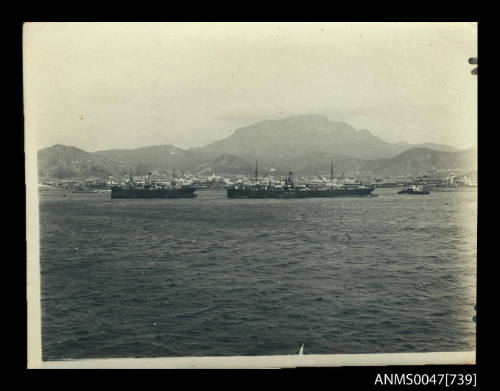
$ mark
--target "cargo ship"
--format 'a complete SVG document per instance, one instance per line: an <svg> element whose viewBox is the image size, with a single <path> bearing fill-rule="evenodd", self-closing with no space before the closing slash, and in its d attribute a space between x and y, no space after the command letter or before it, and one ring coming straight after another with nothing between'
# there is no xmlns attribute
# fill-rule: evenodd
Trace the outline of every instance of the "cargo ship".
<svg viewBox="0 0 500 391"><path fill-rule="evenodd" d="M148 173L147 179L145 180L144 185L139 185L135 184L131 176L129 183L123 186L111 186L111 199L139 199L162 198L193 198L198 196L194 193L197 189L192 185L177 185L175 178L175 174L169 186L165 184L154 184L151 179L151 173Z"/></svg>
<svg viewBox="0 0 500 391"><path fill-rule="evenodd" d="M370 196L375 189L374 185L352 184L343 183L339 184L333 182L333 167L331 164L331 177L329 183L317 184L294 184L293 171L290 171L287 179L284 185L270 184L263 184L258 182L257 169L256 165L255 180L256 183L248 184L234 184L227 187L227 198L299 198L322 197L357 197Z"/></svg>

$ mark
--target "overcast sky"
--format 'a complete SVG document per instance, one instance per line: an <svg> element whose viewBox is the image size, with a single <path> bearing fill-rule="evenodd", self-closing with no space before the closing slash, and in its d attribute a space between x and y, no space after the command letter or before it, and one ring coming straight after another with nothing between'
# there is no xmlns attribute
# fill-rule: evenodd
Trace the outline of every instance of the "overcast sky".
<svg viewBox="0 0 500 391"><path fill-rule="evenodd" d="M468 58L477 55L477 26L472 23L144 23L29 23L24 28L24 81L27 139L41 148L57 144L73 145L88 151L170 144L185 148L203 145L228 136L236 129L259 121L309 113L325 114L330 120L344 121L390 142L407 141L411 143L432 142L467 148L477 144L477 76L472 76Z"/></svg>

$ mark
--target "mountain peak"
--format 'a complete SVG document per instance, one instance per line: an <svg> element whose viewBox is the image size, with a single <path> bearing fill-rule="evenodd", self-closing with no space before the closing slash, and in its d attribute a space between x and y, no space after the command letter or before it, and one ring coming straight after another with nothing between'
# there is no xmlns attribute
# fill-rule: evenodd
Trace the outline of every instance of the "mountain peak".
<svg viewBox="0 0 500 391"><path fill-rule="evenodd" d="M327 116L326 115L316 114L305 114L301 115L291 116L283 119L283 121L290 123L297 124L312 124L322 126L326 125L329 121Z"/></svg>
<svg viewBox="0 0 500 391"><path fill-rule="evenodd" d="M391 144L385 142L372 135L366 129L358 130L344 122L330 121L326 115L312 113L265 121L238 129L232 135L225 139L217 141L203 148L201 150L230 153L240 156L251 155L259 160L266 161L275 164L282 161L283 157L289 158L293 156L308 155L316 153L340 153L362 158L378 158L394 156L399 151L394 151ZM280 160L275 162L275 158Z"/></svg>
<svg viewBox="0 0 500 391"><path fill-rule="evenodd" d="M328 123L328 119L326 115L317 114L311 113L313 114L304 114L291 116L287 117L261 121L251 126L256 126L264 124L275 124L279 123L294 124L324 124Z"/></svg>

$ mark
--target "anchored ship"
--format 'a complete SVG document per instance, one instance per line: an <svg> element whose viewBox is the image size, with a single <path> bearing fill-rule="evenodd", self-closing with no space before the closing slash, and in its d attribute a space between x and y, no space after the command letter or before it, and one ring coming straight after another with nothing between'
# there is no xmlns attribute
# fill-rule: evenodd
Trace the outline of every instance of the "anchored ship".
<svg viewBox="0 0 500 391"><path fill-rule="evenodd" d="M193 198L197 196L194 192L197 190L193 185L177 185L175 178L175 171L172 179L170 186L163 184L154 184L151 179L152 173L148 173L147 179L145 180L144 185L139 185L134 183L132 176L131 176L128 184L123 186L111 186L111 198L131 199L132 198L138 199L149 198Z"/></svg>
<svg viewBox="0 0 500 391"><path fill-rule="evenodd" d="M71 192L74 193L97 193L98 191L93 189L89 189L84 183L82 183L75 187L75 189Z"/></svg>
<svg viewBox="0 0 500 391"><path fill-rule="evenodd" d="M342 183L338 184L334 182L333 173L333 165L331 161L331 174L329 183L315 184L310 183L304 184L295 184L292 170L290 171L287 179L284 185L270 184L272 183L265 184L258 182L257 164L256 166L255 175L255 183L249 184L235 184L227 187L227 198L297 198L320 197L355 197L370 196L375 187L371 185L353 184Z"/></svg>

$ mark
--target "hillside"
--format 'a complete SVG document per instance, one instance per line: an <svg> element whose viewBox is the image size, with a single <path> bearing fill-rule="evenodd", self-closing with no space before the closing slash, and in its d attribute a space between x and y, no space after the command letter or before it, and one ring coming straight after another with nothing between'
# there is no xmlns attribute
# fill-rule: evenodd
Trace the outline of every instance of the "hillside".
<svg viewBox="0 0 500 391"><path fill-rule="evenodd" d="M427 148L413 148L389 159L383 159L372 161L367 161L359 170L372 172L382 176L387 175L397 175L425 173L429 174L439 172L439 170L457 170L465 172L477 170L477 148L473 148L456 152L446 152L438 151Z"/></svg>
<svg viewBox="0 0 500 391"><path fill-rule="evenodd" d="M106 177L127 174L131 168L139 176L151 171L157 171L170 173L174 170L199 175L229 175L242 174L253 175L255 163L230 154L202 153L187 151L171 146L141 148L137 150L105 151L90 153L74 147L58 145L39 151L39 175L43 177L68 178ZM313 175L317 173L323 176L328 176L330 171L330 161L333 161L335 176L343 173L347 175L376 176L393 176L422 173L435 174L443 170L457 170L463 172L477 172L477 148L454 152L437 151L427 148L413 148L391 158L370 160L354 158L339 154L320 153L298 156L288 159L290 165L278 169L270 165L259 162L259 172L263 175L272 173L284 176L290 169L300 175Z"/></svg>
<svg viewBox="0 0 500 391"><path fill-rule="evenodd" d="M60 144L38 151L38 172L40 177L67 178L72 178L79 177L83 179L91 176L106 177L115 173L115 169L114 165L97 155L92 154L75 147L61 145Z"/></svg>
<svg viewBox="0 0 500 391"><path fill-rule="evenodd" d="M389 158L416 146L406 143L395 144L386 142L373 135L367 130L358 130L346 123L330 121L326 116L313 114L309 114L276 120L268 120L246 127L237 129L231 136L195 150L227 153L243 157L248 160L258 160L280 169L290 165L296 157L321 153L338 154L359 159L376 159ZM437 150L452 152L457 151L453 147L434 144L422 144Z"/></svg>
<svg viewBox="0 0 500 391"><path fill-rule="evenodd" d="M71 146L57 145L38 151L38 171L40 177L49 177L62 179L69 178L107 177L128 174L131 170L137 175L143 175L150 171L156 171L170 173L175 169L179 172L188 172L194 174L210 175L214 173L221 174L234 174L251 170L252 165L241 158L226 154L188 151L169 145L148 147L129 150L117 150L101 151L90 153Z"/></svg>
<svg viewBox="0 0 500 391"><path fill-rule="evenodd" d="M429 175L439 174L451 169L464 173L477 171L477 148L454 152L446 152L433 150L429 148L412 148L391 158L383 159L359 159L336 154L321 153L299 156L291 161L289 169L303 175L311 175L318 173L323 176L329 176L331 160L333 162L334 172L336 176L341 174L367 176L397 176L410 174L414 175L425 173ZM269 166L261 166L262 173L269 172ZM276 170L277 173L284 174L287 170Z"/></svg>

